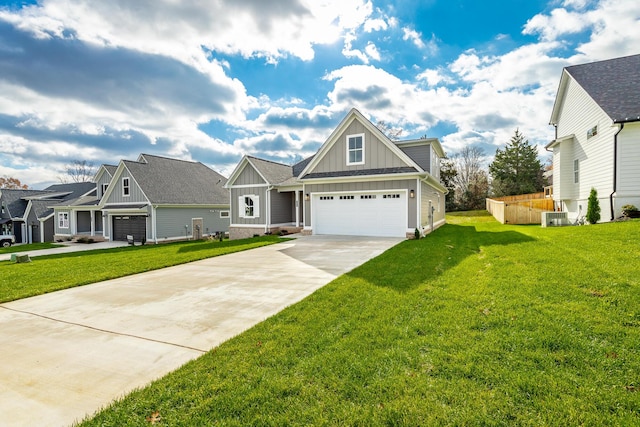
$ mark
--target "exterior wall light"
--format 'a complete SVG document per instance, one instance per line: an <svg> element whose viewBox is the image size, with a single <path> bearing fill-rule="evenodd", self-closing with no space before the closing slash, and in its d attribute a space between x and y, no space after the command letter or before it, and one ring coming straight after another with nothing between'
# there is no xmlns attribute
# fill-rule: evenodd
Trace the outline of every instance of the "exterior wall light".
<svg viewBox="0 0 640 427"><path fill-rule="evenodd" d="M311 194L307 193L305 195L305 201L309 201L310 199L310 195Z"/></svg>
<svg viewBox="0 0 640 427"><path fill-rule="evenodd" d="M411 199L415 198L415 193L413 189L411 189L409 194L410 198L413 198Z"/></svg>

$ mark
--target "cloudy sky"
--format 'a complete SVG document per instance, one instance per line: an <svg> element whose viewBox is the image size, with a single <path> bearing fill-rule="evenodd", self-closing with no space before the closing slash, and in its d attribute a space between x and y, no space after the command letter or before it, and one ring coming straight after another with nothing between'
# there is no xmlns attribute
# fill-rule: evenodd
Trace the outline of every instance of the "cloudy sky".
<svg viewBox="0 0 640 427"><path fill-rule="evenodd" d="M421 1L343 0L45 0L35 1L0 1L0 176L15 177L35 189L57 182L74 160L112 164L147 153L200 161L227 175L244 153L287 163L314 153L352 106L376 123L382 121L403 131L401 138L438 137L450 156L468 144L482 147L489 156L507 143L517 127L546 156L541 147L553 138L553 128L547 124L563 66L640 53L640 8L635 0L425 0Z"/></svg>

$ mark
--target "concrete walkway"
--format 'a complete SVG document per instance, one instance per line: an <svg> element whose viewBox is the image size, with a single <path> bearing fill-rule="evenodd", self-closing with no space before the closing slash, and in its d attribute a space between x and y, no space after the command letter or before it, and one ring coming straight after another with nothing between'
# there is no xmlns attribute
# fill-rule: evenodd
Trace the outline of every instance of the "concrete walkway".
<svg viewBox="0 0 640 427"><path fill-rule="evenodd" d="M27 250L21 251L19 247L24 246L19 244L12 247L16 250L15 254L28 255L32 258L38 256L57 254L91 250L112 248L117 247L127 246L127 242L117 241L107 241L103 242L98 242L89 244L72 242L58 243L62 246L56 248L36 250ZM0 261L11 259L11 253L0 254Z"/></svg>
<svg viewBox="0 0 640 427"><path fill-rule="evenodd" d="M0 426L64 426L80 420L107 405L114 399L145 385L307 296L330 281L398 243L401 239L322 236L309 236L274 245L26 299L0 305Z"/></svg>

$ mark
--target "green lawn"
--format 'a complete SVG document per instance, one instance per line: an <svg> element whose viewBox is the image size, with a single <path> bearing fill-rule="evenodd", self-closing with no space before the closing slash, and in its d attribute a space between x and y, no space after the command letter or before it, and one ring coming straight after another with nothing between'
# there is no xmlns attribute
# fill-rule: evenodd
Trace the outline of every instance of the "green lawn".
<svg viewBox="0 0 640 427"><path fill-rule="evenodd" d="M121 247L109 249L91 250L57 255L41 256L32 259L32 262L19 264L8 261L0 261L0 302L5 302L128 275L254 248L282 241L278 236L264 236L250 239L218 242L206 240L155 245Z"/></svg>
<svg viewBox="0 0 640 427"><path fill-rule="evenodd" d="M424 239L402 243L373 260L334 281L301 302L290 307L167 376L130 395L84 423L98 426L147 425L155 419L158 425L313 425L600 426L640 426L640 221L575 227L502 226L484 214L448 216L449 223Z"/></svg>

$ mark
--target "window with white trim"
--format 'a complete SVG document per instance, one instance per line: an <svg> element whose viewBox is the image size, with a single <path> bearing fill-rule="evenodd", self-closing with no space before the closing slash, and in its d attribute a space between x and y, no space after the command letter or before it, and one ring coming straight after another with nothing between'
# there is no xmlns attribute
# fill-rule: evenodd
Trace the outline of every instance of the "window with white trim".
<svg viewBox="0 0 640 427"><path fill-rule="evenodd" d="M239 216L242 218L259 218L259 196L255 195L245 195L239 197Z"/></svg>
<svg viewBox="0 0 640 427"><path fill-rule="evenodd" d="M101 186L101 193L100 197L103 197L105 194L109 184L107 183L103 183Z"/></svg>
<svg viewBox="0 0 640 427"><path fill-rule="evenodd" d="M69 229L69 213L67 212L59 212L58 215L58 224L59 228Z"/></svg>
<svg viewBox="0 0 640 427"><path fill-rule="evenodd" d="M122 180L122 195L125 196L125 197L130 196L130 181L129 177L123 177Z"/></svg>
<svg viewBox="0 0 640 427"><path fill-rule="evenodd" d="M230 214L228 210L222 210L224 211L220 211L220 218L229 218Z"/></svg>
<svg viewBox="0 0 640 427"><path fill-rule="evenodd" d="M365 145L364 134L358 134L356 135L348 135L346 144L347 148L347 165L357 165L364 164Z"/></svg>
<svg viewBox="0 0 640 427"><path fill-rule="evenodd" d="M579 183L579 161L580 160L576 159L574 161L574 183Z"/></svg>

